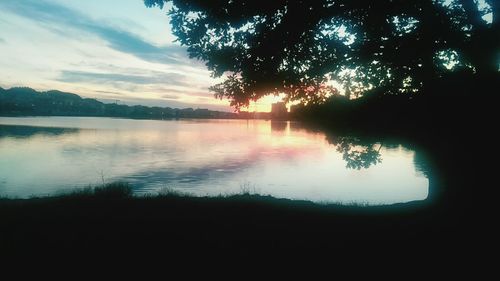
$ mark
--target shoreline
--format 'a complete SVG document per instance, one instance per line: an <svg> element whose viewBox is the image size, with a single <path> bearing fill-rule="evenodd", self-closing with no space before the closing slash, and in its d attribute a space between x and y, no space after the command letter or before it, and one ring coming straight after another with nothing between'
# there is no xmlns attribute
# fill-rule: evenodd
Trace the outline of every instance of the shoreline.
<svg viewBox="0 0 500 281"><path fill-rule="evenodd" d="M290 251L294 253L354 249L398 250L402 245L410 245L416 249L424 245L429 246L435 242L448 243L445 238L460 225L436 211L437 206L427 205L421 201L385 206L361 206L323 205L301 200L279 199L274 197L248 194L233 195L225 197L192 197L174 193L147 197L131 197L126 186L116 185L109 188L97 188L92 191L68 194L63 196L26 199L0 199L0 255L28 254L49 250L53 252L82 255L98 252L116 255L138 253L158 253L163 251L183 255L216 250L220 253L245 254L258 254L264 252L280 253ZM438 234L431 242L429 235L419 236L429 231ZM152 241L155 247L145 247L142 241ZM161 238L152 240L151 236Z"/></svg>

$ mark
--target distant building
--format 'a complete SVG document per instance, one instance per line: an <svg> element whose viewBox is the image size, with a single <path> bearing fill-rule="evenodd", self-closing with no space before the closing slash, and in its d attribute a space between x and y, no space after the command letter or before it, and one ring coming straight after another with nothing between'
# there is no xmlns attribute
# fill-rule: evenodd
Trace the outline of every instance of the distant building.
<svg viewBox="0 0 500 281"><path fill-rule="evenodd" d="M288 112L285 102L278 102L272 104L272 108L271 112L272 118L276 118L280 119L283 118L287 118Z"/></svg>

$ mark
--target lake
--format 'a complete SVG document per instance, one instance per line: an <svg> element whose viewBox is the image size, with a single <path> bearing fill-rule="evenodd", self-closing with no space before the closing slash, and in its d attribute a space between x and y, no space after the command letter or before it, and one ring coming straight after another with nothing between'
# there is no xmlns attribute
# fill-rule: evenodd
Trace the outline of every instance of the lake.
<svg viewBox="0 0 500 281"><path fill-rule="evenodd" d="M402 144L365 141L356 137L336 135L309 128L300 122L253 120L172 120L166 121L121 119L90 117L36 117L22 118L0 117L0 196L24 198L28 197L55 194L106 182L122 181L130 183L136 194L155 194L166 188L199 196L207 195L212 196L249 192L275 196L281 198L302 199L325 203L334 202L376 205L406 202L427 199L430 183L415 158L417 152Z"/></svg>

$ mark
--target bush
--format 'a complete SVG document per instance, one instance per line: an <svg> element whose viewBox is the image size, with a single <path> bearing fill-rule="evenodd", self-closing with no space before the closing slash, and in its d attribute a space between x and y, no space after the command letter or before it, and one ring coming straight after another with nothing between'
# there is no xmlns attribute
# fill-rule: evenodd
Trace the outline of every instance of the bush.
<svg viewBox="0 0 500 281"><path fill-rule="evenodd" d="M112 183L106 184L102 186L98 186L93 188L93 196L101 198L118 198L118 199L131 197L133 193L131 188L129 184L120 182L115 182L117 183Z"/></svg>

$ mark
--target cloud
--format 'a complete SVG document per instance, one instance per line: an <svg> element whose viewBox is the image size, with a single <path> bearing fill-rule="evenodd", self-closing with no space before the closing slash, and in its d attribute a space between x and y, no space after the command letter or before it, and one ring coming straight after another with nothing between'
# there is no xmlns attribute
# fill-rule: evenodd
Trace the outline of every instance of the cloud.
<svg viewBox="0 0 500 281"><path fill-rule="evenodd" d="M45 25L60 30L62 26L69 33L69 28L78 30L92 34L107 42L110 47L118 51L130 54L146 61L158 63L186 65L190 65L185 47L175 45L157 46L143 39L137 35L102 23L93 19L88 16L70 8L50 2L42 0L26 0L20 1L9 0L5 1L0 1L0 7L18 15Z"/></svg>
<svg viewBox="0 0 500 281"><path fill-rule="evenodd" d="M178 96L170 95L162 95L162 98L170 100L176 100L180 98Z"/></svg>
<svg viewBox="0 0 500 281"><path fill-rule="evenodd" d="M107 94L119 96L122 96L123 94L123 93L112 91L106 91L98 90L94 90L94 92L98 93Z"/></svg>
<svg viewBox="0 0 500 281"><path fill-rule="evenodd" d="M147 75L133 75L129 74L107 73L103 73L79 71L65 71L61 71L61 75L56 80L63 82L73 83L76 82L82 82L104 84L111 84L117 82L124 82L134 84L165 84L184 85L188 85L185 81L185 76L177 73L166 73L153 71Z"/></svg>
<svg viewBox="0 0 500 281"><path fill-rule="evenodd" d="M6 40L0 37L0 43L6 43Z"/></svg>
<svg viewBox="0 0 500 281"><path fill-rule="evenodd" d="M155 88L151 89L152 91L157 92L167 92L171 93L184 94L186 93L186 89L178 89L166 87L158 87L160 88Z"/></svg>
<svg viewBox="0 0 500 281"><path fill-rule="evenodd" d="M10 22L7 32L0 37L0 48L11 47L3 58L6 66L0 65L9 70L6 79L10 79L6 86L24 85L46 89L58 89L100 99L120 100L131 104L158 105L183 108L188 107L208 108L218 110L230 110L229 106L217 100L207 91L212 82L208 71L199 61L188 59L186 47L170 44L162 45L153 39L162 35L163 29L157 29L154 34L148 33L149 29L156 28L155 24L148 24L148 10L136 14L129 7L128 12L119 3L107 2L101 5L97 0L86 6L81 6L65 0L0 0L0 27L5 19ZM117 5L115 12L109 14L101 9L108 9L110 5ZM136 21L145 26L126 27ZM169 28L165 28L165 36L174 36L169 33ZM1 41L4 37L7 41L4 46ZM134 9L142 5L141 0L134 0L140 3ZM117 23L116 19L126 21Z"/></svg>

